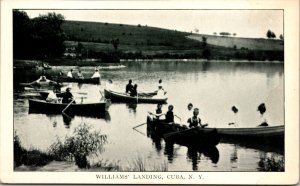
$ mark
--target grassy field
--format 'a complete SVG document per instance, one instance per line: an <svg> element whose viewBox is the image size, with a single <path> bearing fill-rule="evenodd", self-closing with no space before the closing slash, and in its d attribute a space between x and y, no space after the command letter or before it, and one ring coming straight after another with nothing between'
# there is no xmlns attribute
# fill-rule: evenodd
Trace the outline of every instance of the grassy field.
<svg viewBox="0 0 300 186"><path fill-rule="evenodd" d="M202 41L202 37L205 37L208 44L232 48L236 47L236 49L240 49L245 48L252 50L264 50L262 51L270 50L283 51L283 41L279 40L267 39L259 38L261 39L251 38L244 38L230 37L226 37L210 35L193 34L186 37L188 37L188 38L200 41Z"/></svg>
<svg viewBox="0 0 300 186"><path fill-rule="evenodd" d="M130 53L130 56L150 58L203 58L205 50L209 50L212 59L238 59L261 60L283 60L283 41L279 40L267 39L240 38L236 37L226 37L211 35L192 34L187 32L157 28L144 25L130 25L106 23L71 21L65 21L62 26L63 29L67 36L66 46L77 46L79 42L84 46L82 52L84 57L98 57L95 53L114 52L114 48L110 40L117 38L119 39L118 51L124 54ZM202 41L204 36L206 39L206 43ZM125 57L121 55L121 58L126 58L126 54ZM139 52L139 56L135 54Z"/></svg>

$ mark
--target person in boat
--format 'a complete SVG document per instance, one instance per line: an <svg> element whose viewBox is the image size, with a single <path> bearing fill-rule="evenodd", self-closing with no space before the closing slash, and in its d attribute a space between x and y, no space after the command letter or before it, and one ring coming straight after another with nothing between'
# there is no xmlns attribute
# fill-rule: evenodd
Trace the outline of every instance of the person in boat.
<svg viewBox="0 0 300 186"><path fill-rule="evenodd" d="M78 78L80 79L84 79L84 77L80 69L77 74Z"/></svg>
<svg viewBox="0 0 300 186"><path fill-rule="evenodd" d="M130 94L133 89L132 81L131 78L126 86L126 90L125 93L129 93Z"/></svg>
<svg viewBox="0 0 300 186"><path fill-rule="evenodd" d="M175 116L173 112L174 106L173 105L169 105L168 108L168 110L166 114L165 115L166 119L164 120L168 123L174 123L174 116L178 117L179 118L176 114Z"/></svg>
<svg viewBox="0 0 300 186"><path fill-rule="evenodd" d="M106 84L106 90L113 90L114 89L114 85L112 80L110 78Z"/></svg>
<svg viewBox="0 0 300 186"><path fill-rule="evenodd" d="M198 108L194 108L193 115L191 118L189 118L187 122L189 123L189 127L191 128L193 127L197 127L199 126L203 128L209 125L207 124L201 124L201 120L198 116L199 114L199 110Z"/></svg>
<svg viewBox="0 0 300 186"><path fill-rule="evenodd" d="M266 108L265 103L262 103L258 106L257 111L259 111L261 115L261 119L262 121L260 125L258 125L258 127L267 126L269 126L269 124L268 124L264 115L265 111L266 113Z"/></svg>
<svg viewBox="0 0 300 186"><path fill-rule="evenodd" d="M154 98L161 99L165 98L165 91L161 88L163 87L159 87L159 88L156 95L152 97Z"/></svg>
<svg viewBox="0 0 300 186"><path fill-rule="evenodd" d="M69 78L73 78L73 73L72 75L73 69L71 69L67 74L68 79Z"/></svg>
<svg viewBox="0 0 300 186"><path fill-rule="evenodd" d="M95 71L91 78L100 78L100 76L101 78L100 73L98 69L95 69Z"/></svg>
<svg viewBox="0 0 300 186"><path fill-rule="evenodd" d="M186 120L185 118L186 123L192 114L193 116L193 104L191 103L190 102L187 106L187 110L185 116Z"/></svg>
<svg viewBox="0 0 300 186"><path fill-rule="evenodd" d="M56 82L48 79L47 80L46 76L40 76L40 78L33 83L39 84L44 83L54 84L55 83L56 85Z"/></svg>
<svg viewBox="0 0 300 186"><path fill-rule="evenodd" d="M133 87L133 88L130 93L131 94L129 95L134 97L138 95L137 89L137 85L136 83Z"/></svg>
<svg viewBox="0 0 300 186"><path fill-rule="evenodd" d="M74 98L71 92L71 88L69 86L66 90L66 91L62 96L63 100L62 98L62 103L71 103L69 102L73 101L74 104L76 102L72 100L75 99Z"/></svg>
<svg viewBox="0 0 300 186"><path fill-rule="evenodd" d="M153 116L153 120L160 120L160 117L163 116L161 115L166 115L164 114L163 113L162 110L162 104L160 103L157 104L157 109L155 110L155 114L151 112L148 113Z"/></svg>
<svg viewBox="0 0 300 186"><path fill-rule="evenodd" d="M50 91L46 99L47 102L50 102L57 103L58 99L54 91Z"/></svg>

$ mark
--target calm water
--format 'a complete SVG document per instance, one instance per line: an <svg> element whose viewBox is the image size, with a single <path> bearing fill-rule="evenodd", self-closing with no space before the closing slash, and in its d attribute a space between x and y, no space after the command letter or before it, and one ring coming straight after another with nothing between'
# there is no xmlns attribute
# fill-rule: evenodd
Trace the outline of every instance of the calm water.
<svg viewBox="0 0 300 186"><path fill-rule="evenodd" d="M283 89L284 75L283 64L250 63L207 63L185 62L133 62L125 64L128 67L120 69L101 69L102 85L79 85L72 83L72 91L88 92L87 102L94 102L101 99L100 91L105 87L105 82L109 79L113 80L116 91L124 91L128 79L132 79L134 83L138 84L138 89L147 92L155 90L159 79L163 79L164 87L167 91L168 103L174 105L174 113L179 116L184 123L190 115L186 115L186 105L190 102L200 109L200 117L204 123L208 123L212 127L234 127L227 124L234 121L239 125L235 127L255 127L265 119L272 126L284 124L284 100ZM276 149L264 146L225 142L219 144L213 149L191 149L176 144L167 148L163 140L153 140L147 136L146 125L137 128L138 132L131 128L146 121L147 112L155 110L156 104L125 104L115 103L111 105L108 114L102 118L74 117L71 122L64 122L62 115L28 114L28 97L35 94L30 92L14 92L14 129L18 134L23 146L27 148L37 148L41 150L47 150L57 137L63 138L67 135L72 135L73 129L83 122L108 135L109 144L105 145L105 150L100 157L92 158L91 162L102 160L110 162L116 162L123 167L129 166L136 158L141 158L150 164L156 164L167 163L169 171L259 171L259 161L267 157L283 158L283 149ZM37 78L43 72L37 71L23 73L19 71L14 71L14 82L29 82ZM54 76L61 70L67 72L70 67L57 67L50 71L46 71L47 77ZM262 102L266 103L267 111L263 119L257 111L257 106ZM83 75L88 76L92 75L93 68L82 67ZM235 116L230 108L234 105L240 110ZM163 109L167 110L167 105L163 105Z"/></svg>

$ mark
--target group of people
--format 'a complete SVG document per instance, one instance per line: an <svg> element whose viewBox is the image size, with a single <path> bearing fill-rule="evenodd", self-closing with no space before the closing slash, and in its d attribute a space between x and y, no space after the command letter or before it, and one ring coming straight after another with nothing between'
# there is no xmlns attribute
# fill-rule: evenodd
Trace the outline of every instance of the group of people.
<svg viewBox="0 0 300 186"><path fill-rule="evenodd" d="M125 93L129 94L131 96L137 96L138 94L137 87L139 86L136 84L132 85L132 81L131 78L126 86L126 88ZM165 91L163 88L162 81L161 79L159 80L158 89L155 96L152 97L155 98L162 98L164 97L166 92Z"/></svg>
<svg viewBox="0 0 300 186"><path fill-rule="evenodd" d="M174 123L174 117L178 117L180 120L180 117L174 114L173 111L174 107L173 105L169 105L168 107L168 111L165 113L162 112L162 104L158 104L155 113L149 112L149 114L153 116L153 120L162 120L161 118L164 114L165 116L165 117L164 121L167 123ZM187 120L186 122L189 126L190 128L199 126L201 127L205 127L209 125L207 124L203 124L202 125L201 120L198 116L199 114L199 110L200 109L196 108L193 109L193 105L192 103L189 103L187 107L187 111L190 116ZM193 110L193 112L192 113L192 108Z"/></svg>
<svg viewBox="0 0 300 186"><path fill-rule="evenodd" d="M100 78L101 77L100 73L98 69L95 69L95 71L93 75L92 74L91 78ZM73 69L70 69L70 71L68 71L67 76L69 78L74 78L73 73ZM77 74L77 77L81 79L84 79L84 77L80 69Z"/></svg>
<svg viewBox="0 0 300 186"><path fill-rule="evenodd" d="M137 84L133 85L132 86L132 81L131 78L126 86L126 88L125 93L129 94L131 96L137 96L138 92L137 94Z"/></svg>

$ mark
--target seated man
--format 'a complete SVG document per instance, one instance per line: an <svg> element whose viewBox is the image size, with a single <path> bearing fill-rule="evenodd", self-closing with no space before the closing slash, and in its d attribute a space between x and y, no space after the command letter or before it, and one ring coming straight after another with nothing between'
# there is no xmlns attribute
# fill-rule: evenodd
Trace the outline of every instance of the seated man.
<svg viewBox="0 0 300 186"><path fill-rule="evenodd" d="M198 127L196 126L201 125L199 126L203 128L209 125L207 124L201 124L201 119L198 117L199 113L199 109L197 108L195 108L193 112L193 116L190 118L189 118L187 122L189 123L189 127L191 128L194 127Z"/></svg>
<svg viewBox="0 0 300 186"><path fill-rule="evenodd" d="M79 69L79 72L77 74L78 78L83 79L84 79L84 77L81 71Z"/></svg>
<svg viewBox="0 0 300 186"><path fill-rule="evenodd" d="M169 105L168 110L166 114L166 122L169 123L174 123L174 116L179 117L176 115L174 115L173 110L174 106L173 105Z"/></svg>
<svg viewBox="0 0 300 186"><path fill-rule="evenodd" d="M133 89L132 80L130 79L128 84L126 85L126 89L125 93L130 93L132 90Z"/></svg>
<svg viewBox="0 0 300 186"><path fill-rule="evenodd" d="M157 110L156 108L155 114L154 114L150 112L148 113L153 116L153 120L160 120L160 118L162 115L166 115L162 113L162 104L160 103L157 104Z"/></svg>
<svg viewBox="0 0 300 186"><path fill-rule="evenodd" d="M73 100L73 96L71 92L70 93L71 89L69 86L66 90L67 91L63 94L62 98L63 96L62 103L70 103L72 100L74 104L76 102L74 101Z"/></svg>

